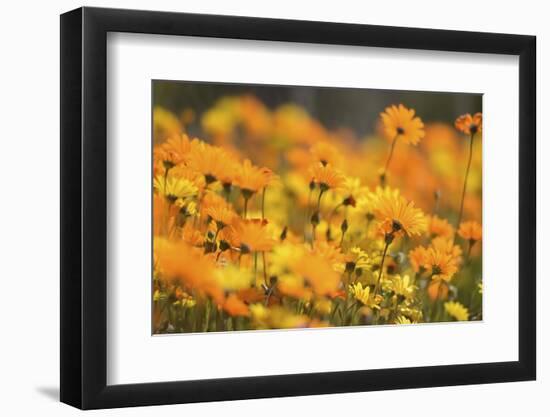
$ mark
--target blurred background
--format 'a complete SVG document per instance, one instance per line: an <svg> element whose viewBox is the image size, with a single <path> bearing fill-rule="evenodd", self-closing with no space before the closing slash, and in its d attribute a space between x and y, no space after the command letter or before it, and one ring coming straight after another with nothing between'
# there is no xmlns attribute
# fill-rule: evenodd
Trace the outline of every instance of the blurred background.
<svg viewBox="0 0 550 417"><path fill-rule="evenodd" d="M374 131L379 118L379 113L391 104L402 103L415 110L425 123L438 122L453 124L458 114L482 112L482 94L388 90L295 86L260 85L153 80L153 101L155 105L163 107L175 114L180 114L191 108L197 117L187 127L188 132L195 135L200 135L200 116L220 99L226 96L253 95L271 109L287 103L292 103L304 108L311 116L319 121L331 131L343 128L352 129L359 138Z"/></svg>

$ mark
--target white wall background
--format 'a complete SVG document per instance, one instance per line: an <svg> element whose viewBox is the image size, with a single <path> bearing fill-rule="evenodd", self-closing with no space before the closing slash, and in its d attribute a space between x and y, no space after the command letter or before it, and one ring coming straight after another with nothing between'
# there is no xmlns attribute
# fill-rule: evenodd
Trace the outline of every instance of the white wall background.
<svg viewBox="0 0 550 417"><path fill-rule="evenodd" d="M0 84L0 141L0 179L2 200L0 205L1 271L0 319L3 330L0 345L0 409L3 415L75 415L77 411L58 402L59 278L59 14L82 5L78 1L60 0L55 3L34 1L5 2L0 17ZM207 0L188 2L181 0L146 0L98 1L88 0L85 5L223 14L228 14L434 28L533 34L538 36L538 100L539 222L538 339L539 361L537 382L336 395L101 411L93 415L207 415L242 416L246 415L271 416L308 414L332 416L347 413L370 415L444 416L493 415L544 415L550 411L545 395L550 391L550 365L546 354L550 345L550 328L547 323L550 313L550 304L543 304L543 298L550 286L545 276L543 257L550 249L550 219L539 214L550 211L550 194L542 190L550 175L550 166L540 166L550 155L550 147L542 140L550 131L544 120L550 95L550 84L542 75L549 74L550 34L544 2L529 0L510 2L489 2L458 0L452 2L396 0L389 2L356 2L349 0L314 2L301 1Z"/></svg>

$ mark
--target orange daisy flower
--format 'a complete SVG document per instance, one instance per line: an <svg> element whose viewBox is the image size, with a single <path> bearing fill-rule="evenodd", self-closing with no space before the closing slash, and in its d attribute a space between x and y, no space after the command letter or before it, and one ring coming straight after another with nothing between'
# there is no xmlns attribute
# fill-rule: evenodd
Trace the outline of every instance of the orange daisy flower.
<svg viewBox="0 0 550 417"><path fill-rule="evenodd" d="M427 224L426 219L421 209L415 207L414 202L409 202L403 197L398 194L388 189L376 195L374 214L379 221L380 229L386 236L392 235L395 236L405 234L409 236L420 235L426 228Z"/></svg>
<svg viewBox="0 0 550 417"><path fill-rule="evenodd" d="M429 272L433 280L439 280L450 281L453 276L458 270L456 258L451 254L438 250L430 246L427 251L425 262L423 266Z"/></svg>
<svg viewBox="0 0 550 417"><path fill-rule="evenodd" d="M201 173L203 175L207 185L225 177L227 173L232 172L232 158L222 149L197 140L196 140L191 143L191 150L189 156L189 166L194 170Z"/></svg>
<svg viewBox="0 0 550 417"><path fill-rule="evenodd" d="M428 252L426 248L422 246L419 246L409 252L409 261L413 269L417 274L423 268L427 261L427 252Z"/></svg>
<svg viewBox="0 0 550 417"><path fill-rule="evenodd" d="M199 190L203 190L205 185L205 181L204 176L200 173L192 169L186 164L182 163L177 165L170 170L170 176L177 178L186 179L192 182Z"/></svg>
<svg viewBox="0 0 550 417"><path fill-rule="evenodd" d="M480 241L482 238L482 228L480 224L474 221L468 221L461 223L458 233L463 239L472 242Z"/></svg>
<svg viewBox="0 0 550 417"><path fill-rule="evenodd" d="M415 117L415 113L414 109L408 109L403 104L399 104L399 106L393 105L386 108L384 112L380 114L383 125L383 131L388 140L394 140L399 137L407 144L417 145L425 134L424 129L424 125L419 117Z"/></svg>
<svg viewBox="0 0 550 417"><path fill-rule="evenodd" d="M338 165L340 159L340 155L338 149L333 145L327 142L318 142L311 147L311 155L314 159L315 162L319 162L323 165L327 165L329 164L334 165Z"/></svg>
<svg viewBox="0 0 550 417"><path fill-rule="evenodd" d="M303 256L291 266L293 272L303 277L311 286L314 292L319 295L328 295L333 293L337 290L340 283L340 278L339 273L335 272L328 260L318 255L313 254L309 254Z"/></svg>
<svg viewBox="0 0 550 417"><path fill-rule="evenodd" d="M452 238L436 237L431 242L430 246L436 250L452 255L455 259L458 265L461 261L462 250L459 245L455 245Z"/></svg>
<svg viewBox="0 0 550 417"><path fill-rule="evenodd" d="M267 221L265 220L255 219L247 220L236 217L232 222L229 234L233 246L240 248L243 254L250 252L262 252L271 250L276 242L267 226Z"/></svg>
<svg viewBox="0 0 550 417"><path fill-rule="evenodd" d="M192 222L186 222L184 226L181 229L180 233L181 239L189 245L195 247L201 247L204 243L205 240L204 235L201 231L195 228L192 224Z"/></svg>
<svg viewBox="0 0 550 417"><path fill-rule="evenodd" d="M155 169L155 173L158 174L163 173L167 170L169 170L175 166L180 162L176 154L172 153L168 151L162 146L156 146L153 151L153 158Z"/></svg>
<svg viewBox="0 0 550 417"><path fill-rule="evenodd" d="M191 143L188 136L185 134L180 134L182 135L172 136L161 146L165 152L171 154L180 162L184 161L187 157L191 149Z"/></svg>
<svg viewBox="0 0 550 417"><path fill-rule="evenodd" d="M346 256L341 251L341 249L336 243L332 244L328 242L324 241L318 241L315 247L311 249L311 253L317 256L319 256L334 264L335 263L345 262Z"/></svg>
<svg viewBox="0 0 550 417"><path fill-rule="evenodd" d="M169 139L164 143L154 147L153 156L154 165L156 174L166 173L169 170L185 161L188 156L190 149L190 142L186 134L179 134L178 135L169 137Z"/></svg>
<svg viewBox="0 0 550 417"><path fill-rule="evenodd" d="M216 224L219 230L231 224L238 215L233 211L231 207L227 206L219 205L216 205L205 208L205 214L211 218Z"/></svg>
<svg viewBox="0 0 550 417"><path fill-rule="evenodd" d="M215 275L215 268L213 262L202 254L202 250L198 248L194 248L183 242L172 242L164 239L154 238L154 255L160 277L168 284L174 283L184 288L193 289L203 292L211 296L215 300L219 302L223 301L223 290L218 284Z"/></svg>
<svg viewBox="0 0 550 417"><path fill-rule="evenodd" d="M482 113L478 112L473 115L469 114L465 114L458 117L455 122L455 128L461 132L468 135L473 135L477 133L481 133L482 129Z"/></svg>
<svg viewBox="0 0 550 417"><path fill-rule="evenodd" d="M250 312L248 307L243 301L238 298L236 294L230 294L226 299L223 304L223 308L226 312L232 316L249 316Z"/></svg>
<svg viewBox="0 0 550 417"><path fill-rule="evenodd" d="M337 189L343 187L345 183L345 176L338 170L331 165L324 165L321 163L317 163L310 169L310 173L313 181L320 186L321 190L325 191L329 189Z"/></svg>
<svg viewBox="0 0 550 417"><path fill-rule="evenodd" d="M214 191L207 190L201 200L201 215L206 215L206 213L203 213L202 209L206 210L206 208L213 207L226 207L230 208L231 204L226 201L223 197Z"/></svg>
<svg viewBox="0 0 550 417"><path fill-rule="evenodd" d="M440 218L434 215L429 218L428 225L428 231L431 236L439 236L445 238L450 238L453 236L454 230L453 226L449 222L447 219Z"/></svg>
<svg viewBox="0 0 550 417"><path fill-rule="evenodd" d="M260 168L253 165L250 160L246 159L238 168L235 178L234 183L240 187L243 192L248 192L250 195L261 190L271 183L274 177L274 173L268 168Z"/></svg>
<svg viewBox="0 0 550 417"><path fill-rule="evenodd" d="M156 174L163 174L174 167L181 166L181 164L185 162L189 155L190 149L190 141L186 134L179 134L174 136L169 137L167 141L160 145L154 147L153 153L154 169Z"/></svg>

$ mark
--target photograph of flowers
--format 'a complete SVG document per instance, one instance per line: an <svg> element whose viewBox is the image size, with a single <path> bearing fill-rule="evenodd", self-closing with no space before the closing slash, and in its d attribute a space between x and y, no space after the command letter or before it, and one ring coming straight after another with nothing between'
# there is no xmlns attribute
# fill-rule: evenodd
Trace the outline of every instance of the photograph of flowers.
<svg viewBox="0 0 550 417"><path fill-rule="evenodd" d="M152 229L153 241L152 274L152 334L162 334L432 323L482 320L482 94L434 92L152 80Z"/></svg>

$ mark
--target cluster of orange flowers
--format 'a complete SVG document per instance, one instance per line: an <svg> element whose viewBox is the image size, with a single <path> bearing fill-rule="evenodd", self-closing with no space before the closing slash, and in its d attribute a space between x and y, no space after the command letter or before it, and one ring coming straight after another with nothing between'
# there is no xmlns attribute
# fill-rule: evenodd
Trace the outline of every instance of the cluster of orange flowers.
<svg viewBox="0 0 550 417"><path fill-rule="evenodd" d="M366 138L358 138L349 130L330 131L299 107L289 104L270 110L253 96L224 97L199 118L203 140L186 135L188 124L194 123L194 113L188 109L181 118L160 107L154 108L153 197L154 265L153 328L155 333L192 332L411 323L481 319L481 143L482 113L457 117L454 128L441 123L425 125L415 112L401 104L390 106L380 114L378 131Z"/></svg>

